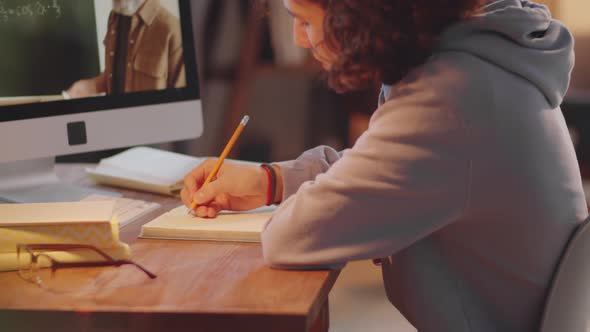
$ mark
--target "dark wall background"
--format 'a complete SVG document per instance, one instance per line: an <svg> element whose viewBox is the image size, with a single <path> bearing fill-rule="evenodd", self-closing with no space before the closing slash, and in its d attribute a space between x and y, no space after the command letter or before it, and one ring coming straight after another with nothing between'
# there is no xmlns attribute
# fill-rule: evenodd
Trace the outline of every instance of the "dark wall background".
<svg viewBox="0 0 590 332"><path fill-rule="evenodd" d="M590 35L575 35L576 41L575 47L576 59L576 63L573 72L569 91L564 102L561 106L572 137L582 172L584 177L590 178Z"/></svg>

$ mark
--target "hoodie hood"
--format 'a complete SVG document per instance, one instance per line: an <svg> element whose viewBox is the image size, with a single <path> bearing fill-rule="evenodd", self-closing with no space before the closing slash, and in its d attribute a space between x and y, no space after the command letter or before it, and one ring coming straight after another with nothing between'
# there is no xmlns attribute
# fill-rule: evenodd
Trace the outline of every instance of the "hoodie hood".
<svg viewBox="0 0 590 332"><path fill-rule="evenodd" d="M574 41L572 35L562 23L552 18L550 13L546 6L522 0L500 0L488 3L478 14L467 20L453 26L445 31L441 36L440 51L456 51L469 53L521 77L535 85L545 96L552 107L556 107L560 105L568 89L571 74L574 64L574 55L573 51Z"/></svg>

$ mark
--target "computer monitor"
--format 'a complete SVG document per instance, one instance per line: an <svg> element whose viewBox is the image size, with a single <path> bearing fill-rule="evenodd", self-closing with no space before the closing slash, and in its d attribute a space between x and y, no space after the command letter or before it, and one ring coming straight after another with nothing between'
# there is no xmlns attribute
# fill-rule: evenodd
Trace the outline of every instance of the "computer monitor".
<svg viewBox="0 0 590 332"><path fill-rule="evenodd" d="M55 156L194 138L201 136L203 125L193 27L197 14L191 7L191 1L181 0L2 0L0 4L0 119L0 196L3 201L30 202L77 200L92 192L92 189L69 186L59 182L54 172ZM142 6L133 14L136 5Z"/></svg>

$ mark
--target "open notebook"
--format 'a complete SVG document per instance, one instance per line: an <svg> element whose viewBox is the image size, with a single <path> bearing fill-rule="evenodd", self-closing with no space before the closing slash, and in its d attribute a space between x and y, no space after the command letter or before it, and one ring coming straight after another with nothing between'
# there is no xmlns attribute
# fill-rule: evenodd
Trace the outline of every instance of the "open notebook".
<svg viewBox="0 0 590 332"><path fill-rule="evenodd" d="M217 218L211 219L202 219L188 214L188 209L183 205L164 214L143 226L140 237L145 238L157 238L191 240L232 241L243 242L260 242L260 235L266 223L269 219L275 207L266 207L254 210L243 212L236 212L222 211Z"/></svg>
<svg viewBox="0 0 590 332"><path fill-rule="evenodd" d="M167 195L177 196L183 187L184 177L209 157L195 157L148 147L135 147L107 158L101 159L96 168L87 168L86 171L89 177L99 184L133 189ZM233 162L254 165L259 165L259 163L226 159Z"/></svg>
<svg viewBox="0 0 590 332"><path fill-rule="evenodd" d="M177 195L183 187L183 180L186 174L199 165L206 158L199 158L161 150L148 147L134 147L111 157L102 159L96 168L87 168L86 172L96 183L139 190L157 193L167 195Z"/></svg>

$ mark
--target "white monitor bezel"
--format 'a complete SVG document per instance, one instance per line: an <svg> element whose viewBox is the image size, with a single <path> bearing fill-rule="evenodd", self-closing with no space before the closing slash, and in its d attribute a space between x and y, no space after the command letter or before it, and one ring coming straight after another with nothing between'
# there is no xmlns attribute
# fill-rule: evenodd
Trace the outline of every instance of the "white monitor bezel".
<svg viewBox="0 0 590 332"><path fill-rule="evenodd" d="M181 89L137 93L120 96L112 96L19 105L5 106L0 107L0 162L10 162L51 157L132 146L197 138L203 134L203 116L198 77L199 73L195 54L196 36L193 23L198 15L191 8L190 1L179 1L183 34L188 87ZM73 122L84 122L86 129L87 144L69 144L67 125Z"/></svg>

